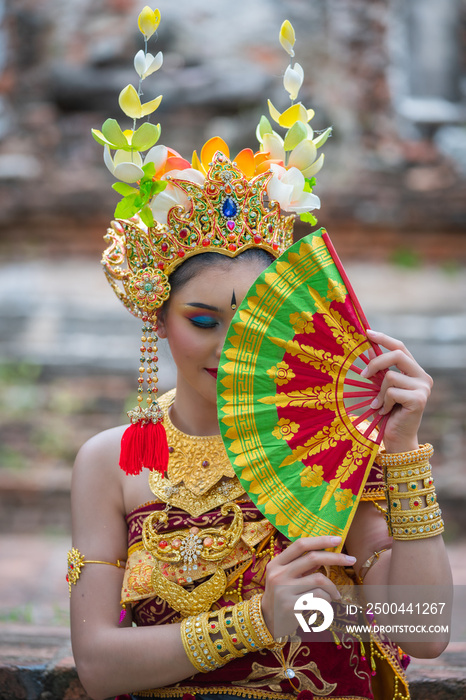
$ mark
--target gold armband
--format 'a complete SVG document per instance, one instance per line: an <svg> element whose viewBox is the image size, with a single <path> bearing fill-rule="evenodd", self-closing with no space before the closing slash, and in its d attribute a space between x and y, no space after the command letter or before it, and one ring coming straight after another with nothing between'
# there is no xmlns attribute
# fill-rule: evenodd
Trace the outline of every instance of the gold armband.
<svg viewBox="0 0 466 700"><path fill-rule="evenodd" d="M85 564L102 564L114 566L118 568L124 568L127 563L120 560L114 562L110 562L95 560L86 560L77 548L73 548L68 551L67 557L68 565L68 571L66 577L66 581L68 582L70 597L71 595L71 586L76 584L81 574L81 571Z"/></svg>
<svg viewBox="0 0 466 700"><path fill-rule="evenodd" d="M437 501L431 467L428 460L433 454L433 447L427 444L418 449L407 453L391 454L378 454L378 463L385 468L386 487L388 507L387 512L387 521L390 533L395 540L408 540L421 539L434 536L443 532L444 525Z"/></svg>
<svg viewBox="0 0 466 700"><path fill-rule="evenodd" d="M190 662L199 671L204 673L223 666L234 658L239 658L251 651L275 647L277 643L268 630L262 615L261 606L262 595L257 595L252 598L232 606L223 607L217 610L186 618L181 624L181 633L183 645Z"/></svg>

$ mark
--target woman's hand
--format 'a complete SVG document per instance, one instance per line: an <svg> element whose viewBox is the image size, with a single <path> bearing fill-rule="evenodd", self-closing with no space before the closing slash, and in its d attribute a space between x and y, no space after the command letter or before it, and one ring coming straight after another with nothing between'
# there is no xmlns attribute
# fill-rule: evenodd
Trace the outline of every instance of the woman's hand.
<svg viewBox="0 0 466 700"><path fill-rule="evenodd" d="M375 342L389 351L374 357L363 371L361 375L367 378L373 377L379 370L387 370L378 395L370 407L379 409L380 414L385 415L392 409L385 428L384 443L387 452L401 452L413 450L418 448L417 434L427 400L430 394L433 383L432 378L422 369L402 342L381 333L370 330L367 333L370 340Z"/></svg>
<svg viewBox="0 0 466 700"><path fill-rule="evenodd" d="M341 542L341 537L319 536L317 537L305 537L295 541L285 550L269 562L266 569L266 582L262 602L262 610L265 622L272 635L276 638L292 634L297 629L297 621L293 611L297 598L306 593L312 592L318 597L325 598L328 602L340 600L341 596L333 582L318 570L325 566L350 566L356 561L355 557L339 553L325 551L326 548L338 546Z"/></svg>

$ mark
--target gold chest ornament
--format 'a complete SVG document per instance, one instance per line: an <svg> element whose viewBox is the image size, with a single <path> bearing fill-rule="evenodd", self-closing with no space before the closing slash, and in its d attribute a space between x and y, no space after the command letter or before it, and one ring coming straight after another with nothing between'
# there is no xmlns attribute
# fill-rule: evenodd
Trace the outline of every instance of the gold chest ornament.
<svg viewBox="0 0 466 700"><path fill-rule="evenodd" d="M175 389L161 397L159 402L164 412L164 421L169 449L168 479L163 479L156 471L149 474L149 484L152 492L167 504L167 510L149 515L143 523L142 539L144 548L159 562L181 564L188 583L192 581L190 573L197 570L200 559L210 562L220 562L228 556L238 544L243 532L243 516L240 506L230 500L243 494L244 490L236 479L233 469L228 459L220 436L197 437L184 434L175 427L169 418L169 409L175 398ZM220 566L211 577L191 591L185 590L182 585L168 579L157 564L151 573L152 591L185 617L207 611L224 593L227 587L227 576ZM167 511L171 506L180 507L193 515L199 515L220 505L223 516L231 512L234 516L229 526L181 529L166 533L158 533L158 527L168 521Z"/></svg>

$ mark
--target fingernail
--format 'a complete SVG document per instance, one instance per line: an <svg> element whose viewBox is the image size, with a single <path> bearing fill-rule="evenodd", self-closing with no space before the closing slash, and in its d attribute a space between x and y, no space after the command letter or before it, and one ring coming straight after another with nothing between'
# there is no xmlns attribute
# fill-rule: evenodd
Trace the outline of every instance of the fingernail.
<svg viewBox="0 0 466 700"><path fill-rule="evenodd" d="M375 399L374 399L370 405L370 406L372 409L376 409L380 407L381 405L381 403L379 399L377 398Z"/></svg>
<svg viewBox="0 0 466 700"><path fill-rule="evenodd" d="M366 366L362 371L360 376L366 377L368 373L368 369Z"/></svg>
<svg viewBox="0 0 466 700"><path fill-rule="evenodd" d="M356 557L348 555L343 555L345 556L345 560L350 564L354 564L352 563L356 562Z"/></svg>
<svg viewBox="0 0 466 700"><path fill-rule="evenodd" d="M330 541L332 545L337 545L341 543L341 537L335 536L333 537L331 537Z"/></svg>

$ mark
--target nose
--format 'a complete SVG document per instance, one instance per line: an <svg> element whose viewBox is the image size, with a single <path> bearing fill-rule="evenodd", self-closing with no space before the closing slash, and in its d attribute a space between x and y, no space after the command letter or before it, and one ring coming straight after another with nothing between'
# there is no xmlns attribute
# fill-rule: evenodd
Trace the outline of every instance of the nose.
<svg viewBox="0 0 466 700"><path fill-rule="evenodd" d="M220 334L218 338L218 342L215 355L218 360L220 359L223 348L228 330L228 327L225 331Z"/></svg>

